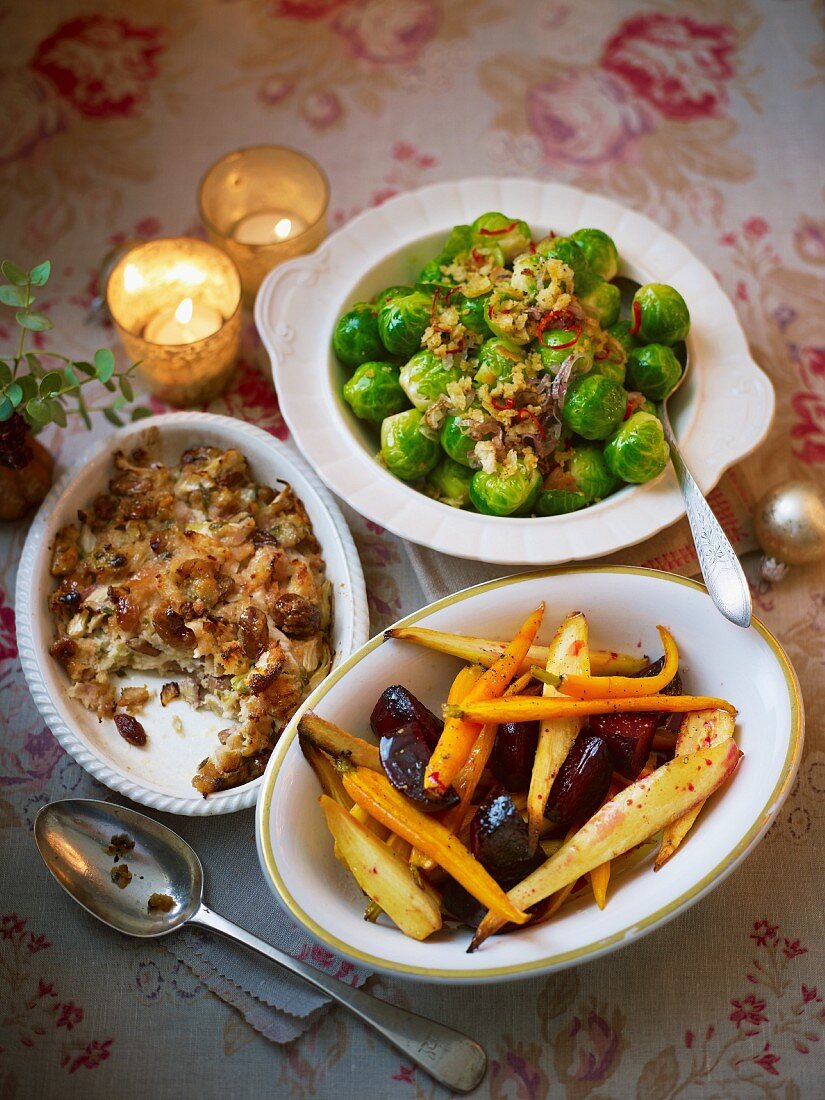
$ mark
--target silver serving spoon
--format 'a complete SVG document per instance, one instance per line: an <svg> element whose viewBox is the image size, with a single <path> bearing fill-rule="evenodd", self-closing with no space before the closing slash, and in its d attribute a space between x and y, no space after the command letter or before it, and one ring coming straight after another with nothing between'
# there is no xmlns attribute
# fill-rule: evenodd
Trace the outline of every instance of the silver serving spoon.
<svg viewBox="0 0 825 1100"><path fill-rule="evenodd" d="M187 924L200 925L238 942L302 978L351 1011L437 1081L455 1092L465 1093L474 1089L485 1076L487 1059L482 1047L457 1031L359 991L287 955L210 910L202 901L203 869L195 852L181 837L163 825L131 809L96 800L66 799L42 807L33 826L36 844L50 872L75 901L108 926L127 935L146 938L163 936ZM135 845L116 862L108 850L117 835L125 835ZM126 864L133 878L123 889L112 880L112 871ZM168 899L169 910L149 909L149 899L154 893Z"/></svg>
<svg viewBox="0 0 825 1100"><path fill-rule="evenodd" d="M722 614L735 625L745 628L750 626L752 611L751 593L742 566L729 540L682 458L668 415L667 403L687 379L690 364L686 346L682 344L673 349L683 366L682 374L666 398L657 404L657 413L662 423L665 437L670 447L671 459L683 497L686 511L702 575L711 599ZM623 301L630 300L640 284L623 277L615 280L622 291Z"/></svg>

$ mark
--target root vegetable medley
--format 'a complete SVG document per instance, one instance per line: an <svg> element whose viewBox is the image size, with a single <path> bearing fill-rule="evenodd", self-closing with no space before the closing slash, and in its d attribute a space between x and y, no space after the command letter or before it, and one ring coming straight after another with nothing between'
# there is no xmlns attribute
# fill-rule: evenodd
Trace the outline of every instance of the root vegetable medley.
<svg viewBox="0 0 825 1100"><path fill-rule="evenodd" d="M567 615L547 647L534 644L544 611L543 604L530 615L508 644L414 627L394 628L387 635L463 659L440 719L402 685L389 686L376 702L368 722L379 745L351 734L309 711L299 722L299 742L323 789L320 801L340 861L348 868L369 900L364 917L374 921L383 913L409 936L422 941L451 920L475 929L469 951L501 928L544 922L569 898L590 891L601 909L608 903L610 880L657 848L655 871L677 851L709 796L731 778L742 755L734 740L736 708L723 699L683 694L676 642L667 629L658 627L665 653L658 661L590 649L587 618L580 612Z"/></svg>
<svg viewBox="0 0 825 1100"><path fill-rule="evenodd" d="M380 435L379 461L396 476L446 504L496 516L550 516L578 510L609 496L625 483L643 483L660 475L670 453L653 403L663 400L678 382L683 368L677 355L690 327L689 311L679 292L670 286L649 283L636 291L628 318L621 318L617 249L611 238L599 229L583 228L565 238L551 235L534 242L528 224L493 211L452 230L438 255L426 264L414 285L389 286L371 302L358 302L337 321L332 346L341 364L352 372L342 392L356 416L375 425Z"/></svg>

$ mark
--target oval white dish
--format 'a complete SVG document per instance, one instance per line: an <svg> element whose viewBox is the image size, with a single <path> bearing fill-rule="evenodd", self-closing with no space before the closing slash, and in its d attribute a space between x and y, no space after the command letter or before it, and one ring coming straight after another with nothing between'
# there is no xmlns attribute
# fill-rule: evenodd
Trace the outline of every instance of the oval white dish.
<svg viewBox="0 0 825 1100"><path fill-rule="evenodd" d="M476 983L529 976L578 964L632 942L699 900L737 866L770 827L793 783L802 749L803 713L796 676L778 642L757 619L746 632L719 617L702 584L669 574L628 567L579 567L496 580L443 599L402 620L448 631L508 639L529 611L545 599L549 610L540 637L548 640L563 615L575 607L588 615L592 645L655 654L661 650L654 624L666 624L678 642L686 691L728 697L739 709L736 738L745 755L731 781L709 801L684 845L658 873L652 873L652 855L611 883L608 905L600 911L588 896L563 909L551 922L489 939L478 951L468 956L469 931L445 928L425 942L412 941L383 918L375 925L363 920L364 897L338 861L318 803L319 786L299 747L296 734L301 711L310 709L359 735L369 737L369 713L384 687L401 681L437 713L459 664L456 660L404 642L374 638L313 693L289 724L265 772L255 831L263 870L281 904L313 935L331 949L376 969L419 980Z"/></svg>
<svg viewBox="0 0 825 1100"><path fill-rule="evenodd" d="M238 448L247 458L257 481L272 484L277 477L289 482L304 503L321 546L334 594L334 669L368 638L368 613L362 569L350 532L335 502L304 463L267 432L234 418L196 412L177 412L140 421L116 431L85 454L51 489L33 522L22 552L16 587L16 616L18 645L24 674L38 710L60 744L96 779L139 803L167 812L190 815L214 815L248 808L255 803L262 778L205 798L190 784L198 764L214 747L216 734L227 722L208 711L198 711L179 700L163 708L156 697L142 710L141 721L151 733L146 748L134 748L118 736L112 721L102 721L67 695L68 678L47 650L55 635L46 600L55 583L50 574L51 545L58 529L71 521L108 484L114 450L140 446L152 428L158 428L163 461L176 461L183 450L196 444ZM148 684L158 690L165 677L137 671L123 679L123 684ZM172 727L175 716L183 723L182 735Z"/></svg>
<svg viewBox="0 0 825 1100"><path fill-rule="evenodd" d="M255 303L255 321L271 359L281 409L296 443L326 484L360 513L410 541L459 557L505 564L552 564L604 555L652 536L684 515L684 505L671 467L655 482L623 489L597 505L564 516L526 519L489 517L448 507L429 498L385 471L373 458L378 445L342 399L340 391L346 376L331 351L332 330L339 315L355 301L369 299L389 284L408 282L436 251L453 225L471 221L486 210L500 210L526 220L536 236L550 230L565 234L583 226L597 226L613 236L622 260L620 273L641 282L666 282L677 287L689 305L693 322L688 340L692 371L669 409L682 454L704 493L710 492L724 471L757 447L768 432L775 406L771 383L753 360L733 306L710 271L680 241L647 218L611 200L564 185L528 179L477 179L434 184L396 197L357 216L328 238L318 251L274 269L265 279ZM731 401L736 401L736 417L731 416Z"/></svg>

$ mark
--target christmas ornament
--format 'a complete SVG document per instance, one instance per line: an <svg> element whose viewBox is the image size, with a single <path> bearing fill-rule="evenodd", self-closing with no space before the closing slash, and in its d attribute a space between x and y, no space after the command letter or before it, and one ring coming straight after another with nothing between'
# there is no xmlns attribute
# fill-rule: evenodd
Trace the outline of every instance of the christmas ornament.
<svg viewBox="0 0 825 1100"><path fill-rule="evenodd" d="M825 559L825 487L810 480L797 479L784 482L769 490L757 503L754 513L755 534L764 553L761 565L761 577L770 584L783 579L789 565L799 565Z"/></svg>

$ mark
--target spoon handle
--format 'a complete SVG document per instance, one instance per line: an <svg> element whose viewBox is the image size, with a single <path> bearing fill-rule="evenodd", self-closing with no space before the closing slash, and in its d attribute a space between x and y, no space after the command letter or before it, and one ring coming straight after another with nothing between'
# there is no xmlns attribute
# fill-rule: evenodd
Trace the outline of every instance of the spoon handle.
<svg viewBox="0 0 825 1100"><path fill-rule="evenodd" d="M666 438L670 447L672 463L681 489L702 575L713 602L723 615L734 624L744 628L750 625L752 610L750 590L741 563L717 519L682 458L664 404L658 407Z"/></svg>
<svg viewBox="0 0 825 1100"><path fill-rule="evenodd" d="M437 1081L456 1092L465 1093L474 1089L485 1076L487 1060L483 1047L457 1031L374 997L335 979L277 949L202 905L188 922L204 926L247 947L304 979L352 1012L382 1035L390 1043Z"/></svg>

